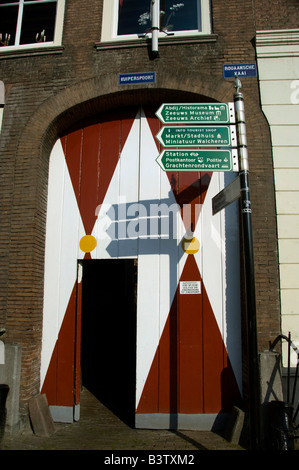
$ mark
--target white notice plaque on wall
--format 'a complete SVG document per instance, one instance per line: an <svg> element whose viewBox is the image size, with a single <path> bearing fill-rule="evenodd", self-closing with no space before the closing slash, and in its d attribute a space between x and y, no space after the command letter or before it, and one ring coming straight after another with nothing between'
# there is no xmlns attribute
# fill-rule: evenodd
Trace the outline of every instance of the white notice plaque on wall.
<svg viewBox="0 0 299 470"><path fill-rule="evenodd" d="M199 281L180 281L180 294L201 294L201 282Z"/></svg>

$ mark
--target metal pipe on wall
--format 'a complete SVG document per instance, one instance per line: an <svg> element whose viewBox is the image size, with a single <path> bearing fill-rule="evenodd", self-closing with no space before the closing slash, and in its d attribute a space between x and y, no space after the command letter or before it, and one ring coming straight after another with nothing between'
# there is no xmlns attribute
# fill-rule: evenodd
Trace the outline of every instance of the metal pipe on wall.
<svg viewBox="0 0 299 470"><path fill-rule="evenodd" d="M234 85L236 89L234 96L234 100L238 141L238 147L240 171L241 206L244 258L245 274L246 294L248 359L249 391L249 408L251 443L251 450L261 450L260 421L260 388L259 365L256 316L256 302L255 285L254 262L251 207L249 177L249 166L245 120L244 99L242 92L240 90L242 87L240 80L236 77Z"/></svg>
<svg viewBox="0 0 299 470"><path fill-rule="evenodd" d="M159 57L158 44L158 36L160 28L160 0L152 0L151 5L151 12L152 24L151 28L152 36L152 54L154 58Z"/></svg>

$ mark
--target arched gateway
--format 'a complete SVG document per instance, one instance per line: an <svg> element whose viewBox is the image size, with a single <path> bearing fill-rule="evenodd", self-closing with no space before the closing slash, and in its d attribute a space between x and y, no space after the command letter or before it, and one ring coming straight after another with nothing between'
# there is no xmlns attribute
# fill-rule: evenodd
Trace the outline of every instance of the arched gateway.
<svg viewBox="0 0 299 470"><path fill-rule="evenodd" d="M224 186L231 176L223 173L163 172L155 160L160 151L156 136L161 126L154 109L131 107L103 114L72 129L55 143L50 158L46 242L44 293L43 340L41 363L41 391L46 394L54 419L64 421L79 419L80 393L82 382L122 417L129 410L129 420L137 427L185 428L210 429L220 415L241 401L241 339L239 233L237 206L233 204L224 211L213 216L211 200Z"/></svg>

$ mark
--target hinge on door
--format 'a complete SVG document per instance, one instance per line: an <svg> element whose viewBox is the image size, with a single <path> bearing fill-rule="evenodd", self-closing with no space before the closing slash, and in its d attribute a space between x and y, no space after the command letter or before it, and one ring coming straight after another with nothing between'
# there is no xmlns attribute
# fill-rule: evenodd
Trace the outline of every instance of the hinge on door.
<svg viewBox="0 0 299 470"><path fill-rule="evenodd" d="M82 282L83 274L83 265L81 261L78 262L77 275L77 282L80 283Z"/></svg>

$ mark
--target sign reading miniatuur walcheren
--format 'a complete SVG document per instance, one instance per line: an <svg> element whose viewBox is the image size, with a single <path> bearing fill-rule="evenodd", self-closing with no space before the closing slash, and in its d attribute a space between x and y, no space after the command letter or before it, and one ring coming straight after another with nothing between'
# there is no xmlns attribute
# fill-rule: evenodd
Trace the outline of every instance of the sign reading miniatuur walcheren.
<svg viewBox="0 0 299 470"><path fill-rule="evenodd" d="M235 126L164 126L156 136L157 140L165 147L183 147L181 146L190 147L221 147L236 146L236 135Z"/></svg>

